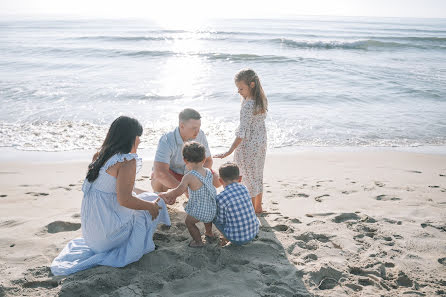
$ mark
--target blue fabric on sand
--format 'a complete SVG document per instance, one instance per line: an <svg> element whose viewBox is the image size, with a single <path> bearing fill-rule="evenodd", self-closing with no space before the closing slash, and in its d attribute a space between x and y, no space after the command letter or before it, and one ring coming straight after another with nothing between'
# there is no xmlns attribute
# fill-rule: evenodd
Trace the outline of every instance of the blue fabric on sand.
<svg viewBox="0 0 446 297"><path fill-rule="evenodd" d="M205 168L206 172L206 176L204 178L201 174L194 170L188 172L193 175L200 180L204 184L198 190L194 191L188 188L189 194L189 198L185 210L186 213L191 216L202 222L206 223L211 222L214 218L216 214L216 189L213 185L213 174L209 169Z"/></svg>
<svg viewBox="0 0 446 297"><path fill-rule="evenodd" d="M84 193L81 210L82 232L83 237L74 239L68 243L62 251L53 261L51 265L51 270L54 275L67 275L99 265L122 267L138 260L145 254L154 250L153 235L158 224L171 225L165 202L161 199L158 203L162 208L154 221L148 211L128 209L120 205L117 200L116 187L116 178L105 172L108 168L119 162L135 159L137 163L137 172L141 167L141 159L135 154L116 154L109 159L100 170L98 178L92 183L85 180L82 189ZM159 197L153 193L145 192L135 196L147 201L155 201Z"/></svg>

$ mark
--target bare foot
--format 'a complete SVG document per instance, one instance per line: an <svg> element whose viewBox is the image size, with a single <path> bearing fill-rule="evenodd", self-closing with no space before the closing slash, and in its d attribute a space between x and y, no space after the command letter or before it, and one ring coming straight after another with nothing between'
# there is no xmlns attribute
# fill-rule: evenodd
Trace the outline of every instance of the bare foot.
<svg viewBox="0 0 446 297"><path fill-rule="evenodd" d="M194 240L192 240L188 245L189 247L196 248L200 248L204 246L203 242L198 242Z"/></svg>
<svg viewBox="0 0 446 297"><path fill-rule="evenodd" d="M220 240L219 244L222 248L223 247L229 244L230 243L229 240L228 241L225 237L221 237Z"/></svg>
<svg viewBox="0 0 446 297"><path fill-rule="evenodd" d="M262 207L258 207L256 208L255 209L255 213L258 214L263 213L264 212Z"/></svg>
<svg viewBox="0 0 446 297"><path fill-rule="evenodd" d="M207 243L212 243L216 241L217 237L212 234L208 235L210 234L205 233L205 238Z"/></svg>

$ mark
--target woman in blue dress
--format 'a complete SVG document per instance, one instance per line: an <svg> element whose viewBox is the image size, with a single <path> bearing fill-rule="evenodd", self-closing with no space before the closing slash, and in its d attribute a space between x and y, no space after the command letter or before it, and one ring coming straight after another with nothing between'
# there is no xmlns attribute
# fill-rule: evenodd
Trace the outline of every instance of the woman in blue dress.
<svg viewBox="0 0 446 297"><path fill-rule="evenodd" d="M82 233L83 237L71 240L60 254L52 262L51 269L54 275L66 275L98 265L121 267L138 260L145 254L155 250L153 235L159 222L170 226L170 221L165 202L155 194L142 191L134 188L135 177L142 164L142 160L136 154L143 128L136 119L121 116L112 123L101 149L97 152L88 168L88 172L82 188L84 194L81 211Z"/></svg>

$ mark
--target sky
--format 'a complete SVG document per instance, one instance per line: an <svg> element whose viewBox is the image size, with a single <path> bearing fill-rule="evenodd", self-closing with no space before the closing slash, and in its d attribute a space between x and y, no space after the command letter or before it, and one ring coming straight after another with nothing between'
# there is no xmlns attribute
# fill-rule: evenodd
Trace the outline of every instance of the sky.
<svg viewBox="0 0 446 297"><path fill-rule="evenodd" d="M221 1L211 0L111 0L0 0L0 15L51 16L97 17L101 18L114 17L130 18L134 17L152 19L160 18L164 19L225 18L262 18L313 15L344 16L408 17L433 18L446 18L446 0L270 0L266 1L262 0L225 0Z"/></svg>

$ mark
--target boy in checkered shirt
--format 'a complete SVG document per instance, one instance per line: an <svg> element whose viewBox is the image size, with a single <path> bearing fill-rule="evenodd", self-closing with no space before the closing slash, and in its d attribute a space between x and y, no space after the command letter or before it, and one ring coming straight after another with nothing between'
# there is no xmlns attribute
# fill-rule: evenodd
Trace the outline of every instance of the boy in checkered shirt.
<svg viewBox="0 0 446 297"><path fill-rule="evenodd" d="M216 196L217 210L216 216L213 222L217 228L225 238L221 241L221 245L225 245L229 241L235 245L243 245L255 238L259 230L260 223L255 213L251 198L246 187L240 183L241 179L238 166L234 163L229 162L224 164L219 168L220 182L224 186L224 190Z"/></svg>

